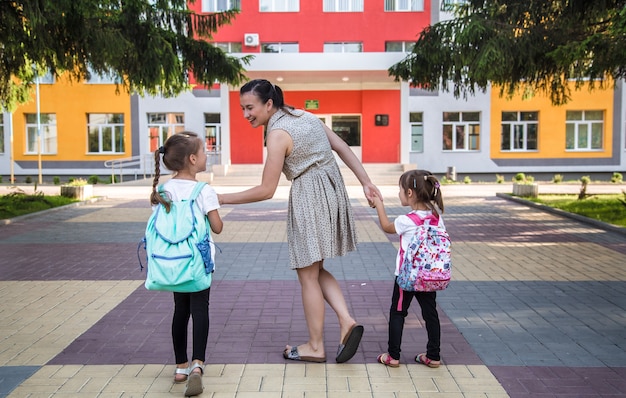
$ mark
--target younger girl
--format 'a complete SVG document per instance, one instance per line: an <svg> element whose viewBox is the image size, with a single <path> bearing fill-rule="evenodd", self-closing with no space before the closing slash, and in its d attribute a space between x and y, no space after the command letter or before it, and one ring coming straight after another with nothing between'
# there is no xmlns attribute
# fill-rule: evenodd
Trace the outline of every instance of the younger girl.
<svg viewBox="0 0 626 398"><path fill-rule="evenodd" d="M209 327L209 296L210 288L202 291L190 293L174 293L174 313L172 323L172 335L176 364L176 368L174 381L178 383L187 382L185 396L192 396L201 394L203 390L202 378ZM206 170L206 163L207 157L204 146L204 142L197 134L190 132L181 132L168 138L163 146L155 151L155 174L152 193L150 199L153 207L163 203L169 210L169 200L177 201L189 198L197 181L196 174ZM196 202L202 212L208 216L211 230L218 235L222 231L223 223L217 210L219 206L217 195L213 188L206 184L200 193ZM160 157L162 153L163 162L167 169L175 172L174 176L162 186L168 197L163 197L157 190L160 173ZM190 315L193 319L193 348L192 363L190 367L187 355L187 329Z"/></svg>
<svg viewBox="0 0 626 398"><path fill-rule="evenodd" d="M435 368L440 366L440 324L436 304L436 292L420 292L404 291L399 288L397 278L402 261L402 256L418 226L408 215L401 215L390 223L382 201L376 196L372 204L376 208L382 230L388 233L397 233L400 237L400 249L397 256L395 269L396 283L394 283L389 321L389 329L388 352L379 355L377 361L389 367L399 367L402 335L405 320L411 302L414 296L420 305L428 336L427 352L418 354L415 358L416 362ZM399 181L399 197L401 205L411 207L411 213L415 214L420 218L434 217L439 226L444 227L443 221L439 215L438 209L443 213L444 207L438 180L429 171L421 170L413 170L403 173Z"/></svg>

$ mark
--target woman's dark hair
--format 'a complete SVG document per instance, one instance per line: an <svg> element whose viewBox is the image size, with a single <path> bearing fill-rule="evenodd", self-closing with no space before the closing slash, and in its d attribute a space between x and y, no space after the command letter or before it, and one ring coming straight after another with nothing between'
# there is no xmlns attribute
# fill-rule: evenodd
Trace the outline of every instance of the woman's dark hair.
<svg viewBox="0 0 626 398"><path fill-rule="evenodd" d="M265 79L254 79L243 85L240 90L240 95L250 92L259 98L260 98L264 105L270 98L273 102L273 108L282 109L290 113L291 110L296 109L292 106L285 104L283 93L280 87L271 83Z"/></svg>
<svg viewBox="0 0 626 398"><path fill-rule="evenodd" d="M430 172L426 170L411 170L402 174L399 180L400 187L406 192L410 190L413 191L416 196L417 201L423 203L436 215L438 215L437 206L443 214L444 208L443 200L440 188L440 184L436 177Z"/></svg>
<svg viewBox="0 0 626 398"><path fill-rule="evenodd" d="M150 200L152 205L163 204L168 212L170 208L170 202L160 194L157 190L160 174L161 153L163 156L163 163L169 170L177 172L187 167L190 155L196 154L203 144L203 142L195 132L184 131L173 135L168 138L163 145L154 152L155 172Z"/></svg>

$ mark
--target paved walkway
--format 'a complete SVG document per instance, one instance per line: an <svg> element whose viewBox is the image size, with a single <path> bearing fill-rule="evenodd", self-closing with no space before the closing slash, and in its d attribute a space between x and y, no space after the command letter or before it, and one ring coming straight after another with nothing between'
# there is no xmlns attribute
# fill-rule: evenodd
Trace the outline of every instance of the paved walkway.
<svg viewBox="0 0 626 398"><path fill-rule="evenodd" d="M286 188L281 186L274 199L256 204L223 207L220 212L225 222L224 232L215 238L220 248L211 299L211 320L204 397L344 397L626 397L626 236L496 197L495 193L509 188L494 186L444 186L445 220L453 241L454 277L448 289L438 295L442 328L442 368L431 369L413 362L414 355L425 350L426 335L416 302L406 323L400 369L392 369L376 363L376 355L386 350L388 312L392 286L392 264L397 248L397 238L383 233L357 187L349 187L361 242L358 251L327 261L327 267L339 279L354 317L366 327L363 341L355 357L346 364L305 364L285 361L280 354L285 344L300 344L307 337L296 273L289 270L285 228ZM185 385L173 384L174 362L169 331L172 308L171 294L145 291L136 252L150 210L147 198L150 187L120 185L107 188L108 199L18 219L0 228L0 397L182 397ZM329 309L324 337L330 359L339 341L339 325ZM382 187L390 215L405 213L397 198L397 187ZM215 187L219 192L234 191L239 187Z"/></svg>

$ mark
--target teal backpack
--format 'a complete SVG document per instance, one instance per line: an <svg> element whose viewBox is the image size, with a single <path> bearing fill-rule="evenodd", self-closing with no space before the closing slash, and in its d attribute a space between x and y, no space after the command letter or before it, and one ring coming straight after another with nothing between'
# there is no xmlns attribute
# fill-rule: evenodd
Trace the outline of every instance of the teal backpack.
<svg viewBox="0 0 626 398"><path fill-rule="evenodd" d="M214 264L211 253L214 249L214 244L211 239L209 222L206 214L202 214L196 202L197 197L206 183L198 181L189 199L171 202L170 212L166 212L165 205L159 204L153 212L148 221L144 237L138 246L138 257L142 242L147 255L147 275L145 283L146 289L151 290L182 292L196 292L204 290L211 286ZM165 195L162 184L158 189L160 195ZM143 269L143 264L139 256L140 269Z"/></svg>

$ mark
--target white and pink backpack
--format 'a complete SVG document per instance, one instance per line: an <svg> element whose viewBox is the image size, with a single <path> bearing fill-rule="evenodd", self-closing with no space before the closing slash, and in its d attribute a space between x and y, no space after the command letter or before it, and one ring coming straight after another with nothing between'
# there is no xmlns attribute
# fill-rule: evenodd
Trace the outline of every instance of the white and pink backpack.
<svg viewBox="0 0 626 398"><path fill-rule="evenodd" d="M401 244L401 263L397 280L400 288L405 291L422 291L426 292L442 290L448 286L451 276L451 240L445 228L439 225L439 217L432 215L422 219L416 213L410 213L406 215L416 224L417 228L408 245L406 251L402 252Z"/></svg>

